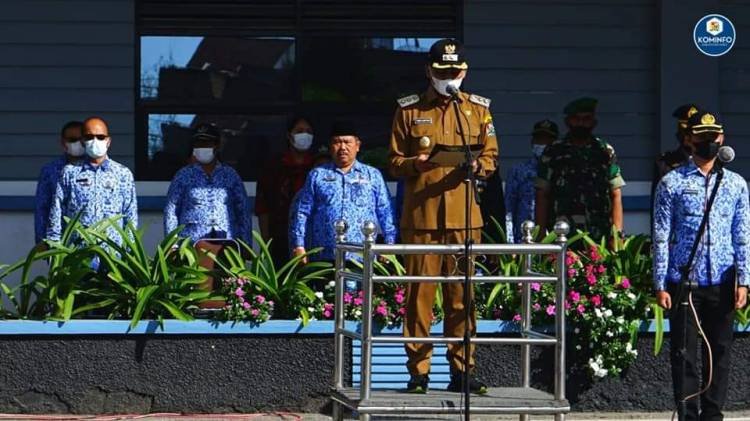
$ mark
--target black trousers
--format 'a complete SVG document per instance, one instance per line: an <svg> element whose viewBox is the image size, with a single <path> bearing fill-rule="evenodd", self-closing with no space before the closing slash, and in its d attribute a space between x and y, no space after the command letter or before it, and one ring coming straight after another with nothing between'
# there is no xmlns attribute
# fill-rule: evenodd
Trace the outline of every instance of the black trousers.
<svg viewBox="0 0 750 421"><path fill-rule="evenodd" d="M687 400L685 411L680 410L679 421L706 421L723 420L722 409L725 403L728 384L731 348L733 337L734 299L735 295L733 277L725 282L716 286L693 288L692 299L702 327L709 341L713 355L713 374L710 386L702 396ZM709 368L708 351L699 336L692 311L687 303L687 291L680 291L679 285L669 285L668 290L672 298L672 309L670 313L671 362L674 396L677 407L681 408L680 401L685 397L695 393L704 388L709 376ZM702 372L700 378L697 369L697 346L700 341L702 348ZM685 330L684 312L687 312L687 325ZM686 366L683 374L683 360ZM683 343L685 331L687 335Z"/></svg>

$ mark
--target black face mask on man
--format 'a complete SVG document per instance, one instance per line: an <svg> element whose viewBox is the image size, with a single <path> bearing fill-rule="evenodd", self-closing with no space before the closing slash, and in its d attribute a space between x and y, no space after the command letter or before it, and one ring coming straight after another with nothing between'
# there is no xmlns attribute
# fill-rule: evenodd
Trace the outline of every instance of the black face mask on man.
<svg viewBox="0 0 750 421"><path fill-rule="evenodd" d="M569 133L571 138L578 139L583 139L591 137L592 132L593 128L581 126L569 126Z"/></svg>
<svg viewBox="0 0 750 421"><path fill-rule="evenodd" d="M711 134L700 135L700 141L693 144L693 150L695 155L703 159L710 160L716 157L718 153L719 149L721 145L715 141L718 136L718 134L711 133Z"/></svg>

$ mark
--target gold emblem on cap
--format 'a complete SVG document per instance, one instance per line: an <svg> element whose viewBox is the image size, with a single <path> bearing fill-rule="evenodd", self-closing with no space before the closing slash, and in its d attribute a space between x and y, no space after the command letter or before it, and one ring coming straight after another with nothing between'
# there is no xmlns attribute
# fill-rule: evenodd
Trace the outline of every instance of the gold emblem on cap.
<svg viewBox="0 0 750 421"><path fill-rule="evenodd" d="M540 126L543 128L549 128L550 126L550 121L546 120L544 120L541 124Z"/></svg>
<svg viewBox="0 0 750 421"><path fill-rule="evenodd" d="M715 123L715 118L712 114L708 113L701 117L701 123L705 125L711 125Z"/></svg>
<svg viewBox="0 0 750 421"><path fill-rule="evenodd" d="M452 44L446 44L445 47L445 54L454 54L455 52L456 46Z"/></svg>
<svg viewBox="0 0 750 421"><path fill-rule="evenodd" d="M419 143L420 147L425 148L429 147L431 143L431 141L429 137L428 136L424 136L420 138Z"/></svg>
<svg viewBox="0 0 750 421"><path fill-rule="evenodd" d="M690 107L687 113L687 116L688 118L697 113L698 111L696 107Z"/></svg>

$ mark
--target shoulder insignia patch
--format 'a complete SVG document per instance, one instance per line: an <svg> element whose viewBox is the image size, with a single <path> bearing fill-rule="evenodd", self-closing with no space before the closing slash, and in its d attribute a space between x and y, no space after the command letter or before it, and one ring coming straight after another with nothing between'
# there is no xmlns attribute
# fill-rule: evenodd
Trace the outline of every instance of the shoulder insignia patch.
<svg viewBox="0 0 750 421"><path fill-rule="evenodd" d="M420 96L416 94L415 94L400 98L397 101L400 107L403 108L412 105L420 101Z"/></svg>
<svg viewBox="0 0 750 421"><path fill-rule="evenodd" d="M490 99L480 96L473 94L472 93L469 97L469 101L476 104L489 108L491 101Z"/></svg>

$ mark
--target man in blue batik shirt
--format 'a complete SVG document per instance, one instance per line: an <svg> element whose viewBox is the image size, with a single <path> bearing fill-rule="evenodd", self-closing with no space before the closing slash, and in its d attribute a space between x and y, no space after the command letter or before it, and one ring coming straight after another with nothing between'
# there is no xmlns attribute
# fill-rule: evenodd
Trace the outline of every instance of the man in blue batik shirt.
<svg viewBox="0 0 750 421"><path fill-rule="evenodd" d="M243 182L237 172L230 167L219 162L216 157L216 151L220 143L220 130L214 124L204 124L197 128L193 136L193 156L196 162L179 170L173 179L168 190L167 201L164 212L165 236L180 225L184 226L181 236L191 238L193 242L203 239L238 239L250 244L251 219L248 198Z"/></svg>
<svg viewBox="0 0 750 421"><path fill-rule="evenodd" d="M396 235L389 193L381 173L377 169L361 163L355 160L361 143L356 131L351 124L341 122L334 125L330 142L330 150L333 162L324 164L313 169L308 176L304 186L300 191L291 213L290 230L290 240L294 255L304 254L307 249L314 247L323 247L322 253L312 257L317 260L334 261L335 237L334 222L340 219L347 221L349 229L346 234L347 241L358 243L363 241L361 230L362 224L367 221L375 222L386 243L394 243ZM305 244L307 226L312 228L311 244Z"/></svg>
<svg viewBox="0 0 750 421"><path fill-rule="evenodd" d="M535 198L536 192L534 182L537 176L538 161L547 146L556 140L558 136L558 126L550 120L544 120L536 123L533 128L531 143L533 156L526 161L511 168L508 174L505 191L506 225L506 235L508 243L520 243L522 239L521 226L525 220L534 221L535 217Z"/></svg>
<svg viewBox="0 0 750 421"><path fill-rule="evenodd" d="M46 236L51 207L57 184L59 180L64 166L77 161L85 154L85 150L80 141L81 139L82 122L78 121L70 121L64 125L61 131L60 143L64 151L64 155L48 163L42 167L38 180L36 189L34 218L35 224L35 243L39 244Z"/></svg>
<svg viewBox="0 0 750 421"><path fill-rule="evenodd" d="M63 217L73 218L80 213L80 223L85 226L90 226L110 217L122 216L118 223L123 227L130 223L137 227L138 220L136 191L132 173L128 168L110 159L107 154L111 144L111 139L107 125L101 118L91 117L83 122L81 143L88 157L77 163L68 165L64 167L57 185L50 212L47 238L56 241L60 239L63 228ZM120 239L114 228L108 231L110 238Z"/></svg>
<svg viewBox="0 0 750 421"><path fill-rule="evenodd" d="M722 410L726 397L735 310L745 306L750 278L748 255L750 248L750 212L747 183L739 174L722 167L716 160L718 150L723 141L723 127L711 113L700 111L689 118L686 143L693 157L688 162L666 174L657 185L654 204L654 284L658 304L665 309L670 310L671 358L674 397L679 409L680 420L723 420ZM703 346L702 381L699 381L696 362L698 333L691 308L686 305L689 288L681 285L683 274L697 285L689 294L713 354L713 370L711 383L703 395L687 400L684 411L679 402L699 392L709 380L708 352ZM692 265L686 267L710 196L719 175L723 170L723 175Z"/></svg>

